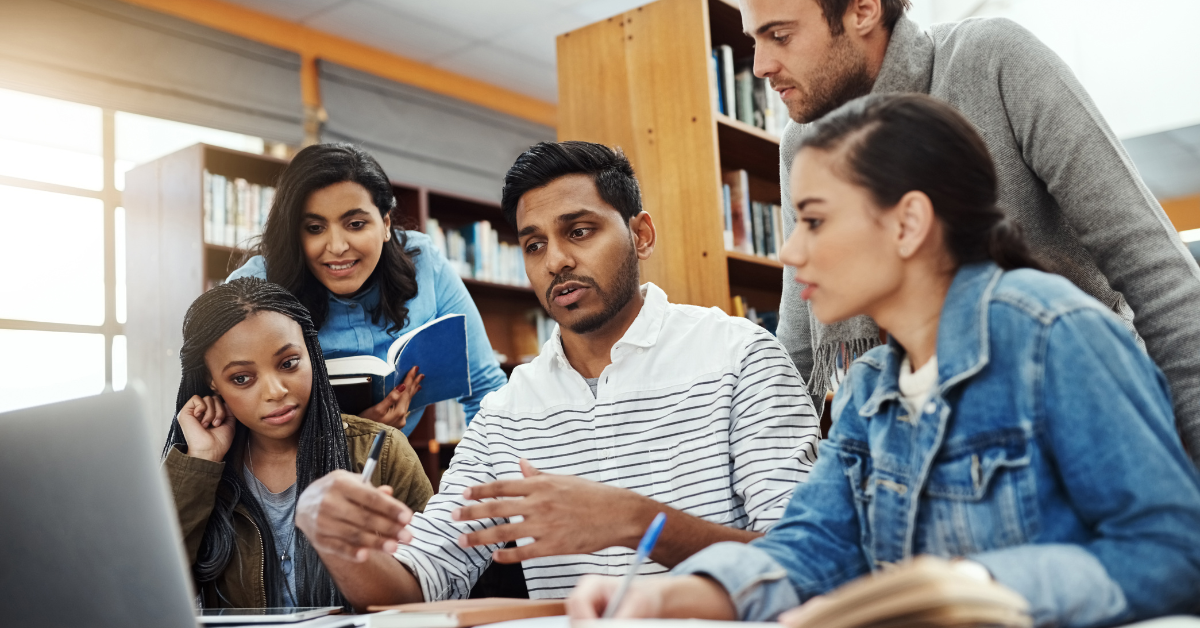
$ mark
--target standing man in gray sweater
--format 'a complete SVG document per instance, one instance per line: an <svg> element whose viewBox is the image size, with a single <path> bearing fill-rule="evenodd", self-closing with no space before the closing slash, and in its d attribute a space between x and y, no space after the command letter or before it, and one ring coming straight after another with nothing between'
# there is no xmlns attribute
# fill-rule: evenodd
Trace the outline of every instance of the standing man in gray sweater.
<svg viewBox="0 0 1200 628"><path fill-rule="evenodd" d="M1136 331L1170 383L1178 429L1194 462L1200 463L1200 270L1101 114L1066 64L1031 33L1007 19L974 19L922 29L904 15L910 0L740 0L744 31L755 39L754 71L780 93L794 122L787 126L781 145L782 204L790 208L789 171L805 125L855 98L870 93L918 92L938 97L959 109L980 131L995 161L1000 179L1000 203L1020 223L1033 250L1047 264L1112 309ZM809 388L819 409L837 367L879 343L879 328L865 316L826 326L813 318L790 269L785 272L778 334L801 373L811 373ZM786 235L796 226L793 212L784 211Z"/></svg>

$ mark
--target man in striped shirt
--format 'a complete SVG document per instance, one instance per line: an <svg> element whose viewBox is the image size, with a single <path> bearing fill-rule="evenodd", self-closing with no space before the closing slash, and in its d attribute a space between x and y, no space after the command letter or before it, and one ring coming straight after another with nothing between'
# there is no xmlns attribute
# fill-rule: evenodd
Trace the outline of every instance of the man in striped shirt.
<svg viewBox="0 0 1200 628"><path fill-rule="evenodd" d="M669 303L666 294L653 284L639 285L638 262L652 256L656 227L641 206L640 192L630 164L619 151L586 142L539 143L521 156L507 174L502 204L506 218L516 226L530 282L558 328L533 362L516 368L509 384L485 397L425 513L413 514L383 489L372 490L351 474L339 471L313 483L300 498L296 520L353 606L466 597L490 561L522 563L531 598L565 597L583 574L624 574L642 533L657 512L667 512L667 524L644 573L660 573L716 541L751 541L779 520L796 484L804 480L816 456L818 420L803 383L782 345L761 327L717 310Z"/></svg>

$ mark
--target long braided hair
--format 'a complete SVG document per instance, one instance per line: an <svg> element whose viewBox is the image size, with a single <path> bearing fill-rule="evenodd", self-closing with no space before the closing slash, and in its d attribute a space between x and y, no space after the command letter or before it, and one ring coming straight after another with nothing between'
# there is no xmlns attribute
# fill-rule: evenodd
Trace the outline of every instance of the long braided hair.
<svg viewBox="0 0 1200 628"><path fill-rule="evenodd" d="M338 406L330 384L315 328L308 312L295 296L281 286L256 278L240 278L216 287L201 295L190 307L185 316L181 351L182 375L176 402L176 416L191 397L216 395L209 385L211 378L204 360L206 351L228 331L254 313L265 311L278 312L300 324L312 365L312 386L306 413L300 428L296 465L296 492L297 496L313 481L337 469L350 470L350 464L345 434ZM268 607L282 606L280 557L275 548L267 517L244 481L241 462L229 458L245 444L249 430L239 422L236 426L234 445L227 454L214 508L203 535L193 570L197 581L202 584L216 581L234 557L236 545L233 517L235 507L241 504L259 529L264 549L264 576ZM303 532L295 535L296 602L301 606L344 606L346 602ZM187 443L177 419L173 419L163 453L164 458L176 446L186 453Z"/></svg>

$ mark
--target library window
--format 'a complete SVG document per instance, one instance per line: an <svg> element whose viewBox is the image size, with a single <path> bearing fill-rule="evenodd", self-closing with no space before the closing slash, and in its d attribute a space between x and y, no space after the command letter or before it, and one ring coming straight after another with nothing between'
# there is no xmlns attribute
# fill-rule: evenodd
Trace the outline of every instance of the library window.
<svg viewBox="0 0 1200 628"><path fill-rule="evenodd" d="M136 166L200 142L260 154L269 147L261 138L9 90L0 89L0 225L0 263L8 270L0 278L0 356L0 412L122 389L128 385L128 352L124 330L127 317L126 215L121 199L125 174ZM106 173L106 155L113 160Z"/></svg>

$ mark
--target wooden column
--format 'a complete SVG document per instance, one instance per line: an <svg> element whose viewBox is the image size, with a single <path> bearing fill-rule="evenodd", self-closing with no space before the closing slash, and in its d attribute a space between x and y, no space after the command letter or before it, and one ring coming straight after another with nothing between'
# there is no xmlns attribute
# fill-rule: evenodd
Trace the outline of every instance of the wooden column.
<svg viewBox="0 0 1200 628"><path fill-rule="evenodd" d="M729 283L723 246L720 172L716 133L706 60L711 51L706 0L661 0L560 36L557 41L559 86L558 139L591 141L620 147L632 162L641 184L644 205L658 228L658 242L653 256L641 266L642 281L652 281L664 289L673 302L728 308Z"/></svg>

